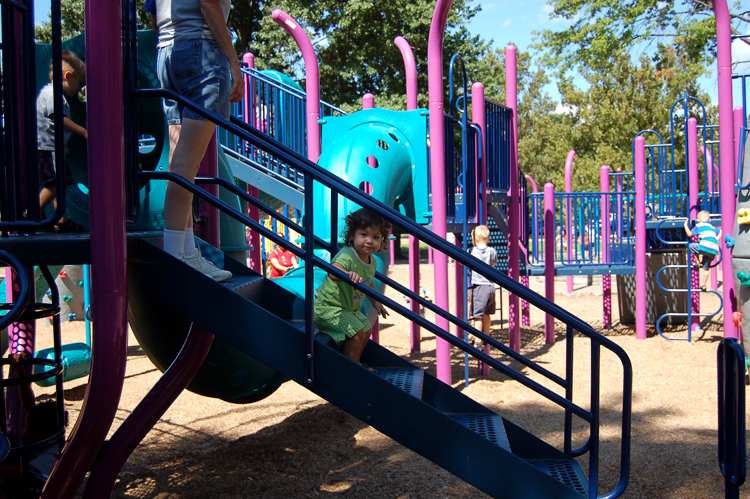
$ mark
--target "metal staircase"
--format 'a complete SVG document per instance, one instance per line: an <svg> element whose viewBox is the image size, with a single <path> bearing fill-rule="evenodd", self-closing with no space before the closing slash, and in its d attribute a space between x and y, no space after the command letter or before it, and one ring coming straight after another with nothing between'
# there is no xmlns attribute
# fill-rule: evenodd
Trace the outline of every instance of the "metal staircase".
<svg viewBox="0 0 750 499"><path fill-rule="evenodd" d="M327 335L316 335L314 383L312 391L493 497L504 498L579 498L587 496L588 480L577 461L379 345L369 342L361 360L378 370L374 373L351 361L329 346ZM297 383L306 386L304 363L303 302L290 293L229 257L214 263L234 273L233 278L220 285L161 251L161 238L145 237L132 246L129 256L129 294L131 298L130 317L137 317L143 313L138 304L150 301L186 321L194 322L210 331L222 340Z"/></svg>

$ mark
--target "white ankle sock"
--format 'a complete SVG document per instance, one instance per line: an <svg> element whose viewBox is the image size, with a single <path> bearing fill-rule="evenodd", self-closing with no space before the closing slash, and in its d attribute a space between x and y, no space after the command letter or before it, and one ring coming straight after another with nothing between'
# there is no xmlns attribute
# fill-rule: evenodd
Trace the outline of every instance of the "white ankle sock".
<svg viewBox="0 0 750 499"><path fill-rule="evenodd" d="M183 248L182 250L184 255L190 255L196 247L195 245L194 232L192 227L188 227L185 232L185 238Z"/></svg>
<svg viewBox="0 0 750 499"><path fill-rule="evenodd" d="M183 250L185 242L185 231L177 231L164 229L164 242L163 247L164 251L173 256L177 257Z"/></svg>

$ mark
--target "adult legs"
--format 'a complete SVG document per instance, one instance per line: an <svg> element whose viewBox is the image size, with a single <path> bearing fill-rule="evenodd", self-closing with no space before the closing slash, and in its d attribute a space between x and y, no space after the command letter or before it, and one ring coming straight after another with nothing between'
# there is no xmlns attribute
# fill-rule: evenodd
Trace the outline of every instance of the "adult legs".
<svg viewBox="0 0 750 499"><path fill-rule="evenodd" d="M170 125L169 129L170 141L170 156L169 171L178 174L189 181L193 182L198 170L201 160L205 154L208 145L215 130L215 124L209 121L184 118L181 125ZM167 186L164 215L165 229L175 231L186 231L190 214L192 199L192 193L170 181Z"/></svg>

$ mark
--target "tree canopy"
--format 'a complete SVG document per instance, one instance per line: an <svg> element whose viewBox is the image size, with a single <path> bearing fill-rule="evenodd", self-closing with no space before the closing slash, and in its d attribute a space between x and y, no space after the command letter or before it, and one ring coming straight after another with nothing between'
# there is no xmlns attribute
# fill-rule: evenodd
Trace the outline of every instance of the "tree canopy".
<svg viewBox="0 0 750 499"><path fill-rule="evenodd" d="M715 55L715 22L711 0L549 0L553 9L549 17L569 21L569 27L558 31L546 30L540 33L536 48L548 53L548 63L562 70L584 66L629 52L632 48L657 45L670 46L686 59L703 64L710 62ZM750 11L747 3L735 2L730 8L730 16L733 21L733 31L737 35L739 26L750 21Z"/></svg>

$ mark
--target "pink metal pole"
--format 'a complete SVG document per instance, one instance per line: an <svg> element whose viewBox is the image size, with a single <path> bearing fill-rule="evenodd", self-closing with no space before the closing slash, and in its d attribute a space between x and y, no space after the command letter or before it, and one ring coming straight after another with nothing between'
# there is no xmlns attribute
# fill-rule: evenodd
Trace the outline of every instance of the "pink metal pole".
<svg viewBox="0 0 750 499"><path fill-rule="evenodd" d="M646 243L647 235L646 227L645 164L645 139L642 135L635 138L635 223L636 245L635 257L636 279L636 304L635 308L636 318L636 339L647 339L646 327L647 323L647 304Z"/></svg>
<svg viewBox="0 0 750 499"><path fill-rule="evenodd" d="M617 237L620 238L622 237L622 223L624 215L623 214L623 183L622 176L618 175L616 178L615 187L617 194ZM616 171L619 175L622 173L622 168L618 167Z"/></svg>
<svg viewBox="0 0 750 499"><path fill-rule="evenodd" d="M407 111L417 110L418 106L418 97L417 76L415 59L411 48L406 39L398 35L394 40L394 44L399 48L404 63L406 82ZM409 241L410 291L420 294L421 289L420 282L420 264L419 241L410 234ZM420 352L421 327L411 322L410 324L411 352ZM411 311L418 315L420 311L420 305L415 300L411 300L410 305Z"/></svg>
<svg viewBox="0 0 750 499"><path fill-rule="evenodd" d="M390 240L389 251L390 261L390 265L392 268L395 264L395 243L396 239L392 234L391 236L389 236Z"/></svg>
<svg viewBox="0 0 750 499"><path fill-rule="evenodd" d="M475 82L472 86L472 111L471 116L472 122L480 127L482 139L482 159L477 165L476 177L477 186L476 213L481 215L480 224L487 225L487 214L486 197L487 187L486 148L486 123L485 102L484 85L480 82Z"/></svg>
<svg viewBox="0 0 750 499"><path fill-rule="evenodd" d="M363 95L362 100L362 108L363 110L372 109L375 107L374 102L374 96L373 94L368 92Z"/></svg>
<svg viewBox="0 0 750 499"><path fill-rule="evenodd" d="M398 36L394 39L394 43L399 49L403 59L405 68L406 84L407 110L414 110L418 108L418 98L417 75L415 59L411 47L405 38Z"/></svg>
<svg viewBox="0 0 750 499"><path fill-rule="evenodd" d="M571 252L573 249L573 244L571 244L572 232L571 230L573 222L572 203L571 199L568 195L566 205L566 214L565 212L567 231L567 258L569 263L571 260ZM568 154L565 165L565 191L569 196L572 191L572 172L573 160L576 154L574 150L571 150ZM573 276L567 276L567 290L569 294L573 293Z"/></svg>
<svg viewBox="0 0 750 499"><path fill-rule="evenodd" d="M700 148L704 155L706 162L707 173L709 178L710 189L712 193L720 193L721 189L717 184L720 180L721 176L718 167L713 160L711 152L704 144ZM718 290L718 277L717 266L712 266L710 271L711 281L712 290ZM708 199L708 193L706 193L707 197Z"/></svg>
<svg viewBox="0 0 750 499"><path fill-rule="evenodd" d="M526 174L525 177L528 183L529 182L531 185L533 194L534 193L538 193L538 189L537 185L535 181L530 175Z"/></svg>
<svg viewBox="0 0 750 499"><path fill-rule="evenodd" d="M428 87L431 173L432 211L433 231L437 237L445 238L447 231L447 202L444 195L446 187L445 178L445 163L443 81L443 68L442 64L443 40L445 27L452 0L437 0L431 24L428 45ZM448 286L448 263L446 254L438 251L434 255L435 304L444 310L449 311ZM450 343L437 337L436 353L437 361L437 379L451 385ZM442 317L436 317L436 325L449 333L449 322Z"/></svg>
<svg viewBox="0 0 750 499"><path fill-rule="evenodd" d="M736 179L734 152L732 141L733 135L732 84L731 27L729 12L726 0L713 0L713 9L716 17L718 78L719 94L719 127L721 175L721 196L722 230L725 235L732 234L735 219L736 199L735 189ZM737 308L735 281L733 277L732 254L726 244L726 240L723 236L720 241L722 253L723 288L724 314L724 337L736 338L738 333L732 317Z"/></svg>
<svg viewBox="0 0 750 499"><path fill-rule="evenodd" d="M688 119L687 126L688 170L688 188L689 208L688 219L695 219L698 211L698 199L700 190L698 164L698 156L697 120L692 117ZM699 270L691 265L690 278L690 289L689 293L691 305L691 332L697 332L700 328L700 318L696 314L700 314L700 294L698 291L700 285L699 274ZM688 251L688 256L691 264L697 262L697 258ZM694 236L693 241L698 241Z"/></svg>
<svg viewBox="0 0 750 499"><path fill-rule="evenodd" d="M316 163L321 153L321 136L319 124L320 114L319 74L318 63L314 48L305 30L290 16L279 8L272 12L272 19L286 30L293 38L300 49L305 65L307 109L308 159Z"/></svg>
<svg viewBox="0 0 750 499"><path fill-rule="evenodd" d="M510 191L511 203L509 209L509 234L508 238L509 246L509 275L513 280L519 281L519 267L520 261L519 246L521 209L520 211L518 151L517 90L517 48L510 44L506 49L506 105L513 110L511 132L511 142L512 146L510 170ZM519 297L511 293L509 297L509 347L516 351L520 350Z"/></svg>
<svg viewBox="0 0 750 499"><path fill-rule="evenodd" d="M186 340L177 356L167 370L109 440L108 444L99 453L91 471L83 499L94 499L110 496L119 472L129 456L154 425L191 381L202 365L211 347L214 337L210 332L197 325L193 324ZM199 200L200 213L206 216L206 224L200 227L202 237L206 242L218 248L220 243L219 210L208 203ZM198 175L206 177L218 177L218 153L216 133L215 132L200 164ZM205 190L218 197L218 185L206 185Z"/></svg>
<svg viewBox="0 0 750 499"><path fill-rule="evenodd" d="M107 168L92 168L89 175L91 248L92 306L97 318L92 330L92 364L82 410L57 462L41 494L42 499L69 499L74 497L105 439L116 414L124 381L127 353L127 302L125 215L124 162L122 41L121 36L121 2L85 2L86 34L86 63L95 70L88 73L88 105L87 117L89 140L88 156L90 165L107 165Z"/></svg>
<svg viewBox="0 0 750 499"><path fill-rule="evenodd" d="M253 249L248 250L249 260L249 267L258 273L262 273L262 262L261 253L260 234L253 230L249 229L248 245ZM245 117L245 122L253 127L255 123L254 117L255 109L254 100L255 96L252 78L247 74L245 74L245 97L244 101ZM248 217L259 222L259 209L255 206L248 203ZM248 52L243 55L243 61L247 64L248 68L254 69L254 55ZM248 194L256 198L259 198L259 191L257 187L248 184L247 189Z"/></svg>
<svg viewBox="0 0 750 499"><path fill-rule="evenodd" d="M554 185L550 183L546 183L544 187L544 227L545 249L545 297L552 302L554 302L554 280L555 276L554 255L555 229ZM549 314L545 314L545 344L553 344L555 341L555 330L554 317Z"/></svg>
<svg viewBox="0 0 750 499"><path fill-rule="evenodd" d="M602 192L600 210L600 226L601 262L604 264L609 263L610 220L609 211L609 200L610 196L609 191L609 166L603 165L600 169L600 187ZM611 328L612 323L611 274L602 274L603 298L603 327L607 329Z"/></svg>

